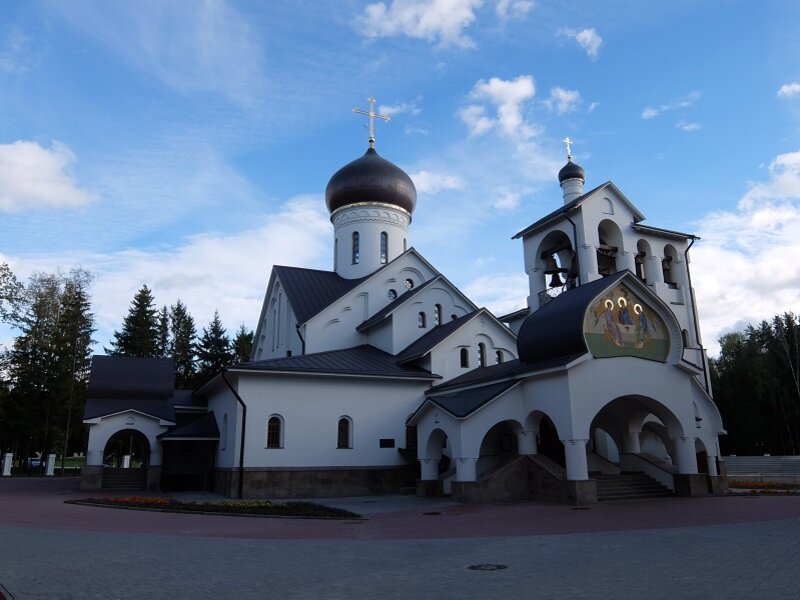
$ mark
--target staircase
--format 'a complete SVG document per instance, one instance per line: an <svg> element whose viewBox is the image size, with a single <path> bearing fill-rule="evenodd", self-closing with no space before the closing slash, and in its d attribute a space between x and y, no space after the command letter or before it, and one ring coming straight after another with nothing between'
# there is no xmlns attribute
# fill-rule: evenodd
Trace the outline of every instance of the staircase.
<svg viewBox="0 0 800 600"><path fill-rule="evenodd" d="M674 495L671 490L643 472L624 472L618 475L611 475L601 474L591 477L597 481L597 497L599 501L668 497Z"/></svg>
<svg viewBox="0 0 800 600"><path fill-rule="evenodd" d="M147 470L143 468L127 469L104 467L103 472L102 489L110 491L142 491L146 489L147 479Z"/></svg>

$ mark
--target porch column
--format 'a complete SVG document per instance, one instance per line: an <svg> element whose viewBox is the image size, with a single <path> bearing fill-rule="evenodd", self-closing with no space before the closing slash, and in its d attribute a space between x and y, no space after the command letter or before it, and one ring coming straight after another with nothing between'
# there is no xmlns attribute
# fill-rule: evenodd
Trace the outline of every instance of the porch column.
<svg viewBox="0 0 800 600"><path fill-rule="evenodd" d="M536 432L523 430L517 434L518 449L519 455L535 455L538 451L537 445Z"/></svg>
<svg viewBox="0 0 800 600"><path fill-rule="evenodd" d="M697 467L697 461L695 452L694 437L678 437L672 438L675 451L674 458L679 474L695 474L698 472Z"/></svg>
<svg viewBox="0 0 800 600"><path fill-rule="evenodd" d="M463 482L474 482L477 478L476 466L478 458L458 458L456 461L456 481Z"/></svg>
<svg viewBox="0 0 800 600"><path fill-rule="evenodd" d="M426 459L419 459L421 464L421 480L438 480L438 467L439 459L428 458Z"/></svg>
<svg viewBox="0 0 800 600"><path fill-rule="evenodd" d="M624 433L623 440L623 453L638 454L641 452L640 441L640 431L628 431Z"/></svg>
<svg viewBox="0 0 800 600"><path fill-rule="evenodd" d="M718 474L716 461L717 457L711 455L707 455L707 460L708 476L717 476Z"/></svg>
<svg viewBox="0 0 800 600"><path fill-rule="evenodd" d="M574 439L564 441L566 464L567 479L573 481L588 480L588 468L586 451L587 439Z"/></svg>

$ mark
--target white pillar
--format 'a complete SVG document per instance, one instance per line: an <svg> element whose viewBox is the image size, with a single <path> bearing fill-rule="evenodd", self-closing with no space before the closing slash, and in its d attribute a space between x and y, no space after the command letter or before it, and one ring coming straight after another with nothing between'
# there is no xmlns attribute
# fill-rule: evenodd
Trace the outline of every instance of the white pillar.
<svg viewBox="0 0 800 600"><path fill-rule="evenodd" d="M456 480L460 482L468 482L476 481L477 477L476 464L477 466L477 458L458 458L456 461Z"/></svg>
<svg viewBox="0 0 800 600"><path fill-rule="evenodd" d="M716 460L717 456L707 455L707 460L708 474L711 476L717 476L718 474Z"/></svg>
<svg viewBox="0 0 800 600"><path fill-rule="evenodd" d="M123 458L122 468L126 469L130 468L130 465L131 455L124 455Z"/></svg>
<svg viewBox="0 0 800 600"><path fill-rule="evenodd" d="M56 455L53 453L47 455L46 468L46 476L54 476L54 471Z"/></svg>
<svg viewBox="0 0 800 600"><path fill-rule="evenodd" d="M640 431L628 431L624 433L623 440L623 453L639 454L641 452L640 441Z"/></svg>
<svg viewBox="0 0 800 600"><path fill-rule="evenodd" d="M566 463L567 479L573 481L584 480L588 480L588 467L586 451L587 439L574 439L564 441Z"/></svg>
<svg viewBox="0 0 800 600"><path fill-rule="evenodd" d="M8 452L4 454L3 463L2 476L7 477L11 476L11 472L13 460L13 453Z"/></svg>
<svg viewBox="0 0 800 600"><path fill-rule="evenodd" d="M439 459L433 458L429 458L427 459L420 459L421 467L421 480L437 480L439 475L438 470Z"/></svg>
<svg viewBox="0 0 800 600"><path fill-rule="evenodd" d="M88 450L86 454L85 466L101 466L102 464L103 450Z"/></svg>
<svg viewBox="0 0 800 600"><path fill-rule="evenodd" d="M625 269L629 270L634 274L636 274L635 252L620 250L617 256L617 266L619 271L625 270Z"/></svg>
<svg viewBox="0 0 800 600"><path fill-rule="evenodd" d="M598 272L597 252L595 246L588 244L584 244L578 247L578 251L581 284L585 284L601 277Z"/></svg>
<svg viewBox="0 0 800 600"><path fill-rule="evenodd" d="M538 453L536 433L532 431L521 430L517 435L518 451L520 455L534 455Z"/></svg>
<svg viewBox="0 0 800 600"><path fill-rule="evenodd" d="M697 467L697 461L695 451L694 437L679 437L672 438L675 451L674 460L680 474L695 474L698 472Z"/></svg>

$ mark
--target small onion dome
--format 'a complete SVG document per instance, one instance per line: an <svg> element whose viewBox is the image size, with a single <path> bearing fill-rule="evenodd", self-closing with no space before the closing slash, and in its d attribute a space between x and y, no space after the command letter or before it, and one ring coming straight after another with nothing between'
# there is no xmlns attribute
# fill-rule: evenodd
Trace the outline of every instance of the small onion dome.
<svg viewBox="0 0 800 600"><path fill-rule="evenodd" d="M585 172L583 168L575 163L573 163L570 157L567 164L559 171L558 178L560 184L567 180L572 179L579 179L585 182Z"/></svg>
<svg viewBox="0 0 800 600"><path fill-rule="evenodd" d="M389 161L380 157L374 148L369 148L364 155L341 168L331 178L327 186L325 195L327 208L331 213L344 206L364 202L389 204L403 209L412 214L416 205L416 189L410 177L401 169Z"/></svg>

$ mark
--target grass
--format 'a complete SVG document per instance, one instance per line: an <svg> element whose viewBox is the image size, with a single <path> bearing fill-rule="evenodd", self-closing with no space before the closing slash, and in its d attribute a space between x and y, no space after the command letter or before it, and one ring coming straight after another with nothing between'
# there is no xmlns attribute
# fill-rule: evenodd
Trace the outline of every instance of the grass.
<svg viewBox="0 0 800 600"><path fill-rule="evenodd" d="M167 498L157 497L134 497L115 498L91 498L64 502L72 504L91 505L118 508L151 510L172 512L232 515L331 519L359 519L361 515L345 510L307 502L294 502L278 503L258 501L182 502Z"/></svg>

